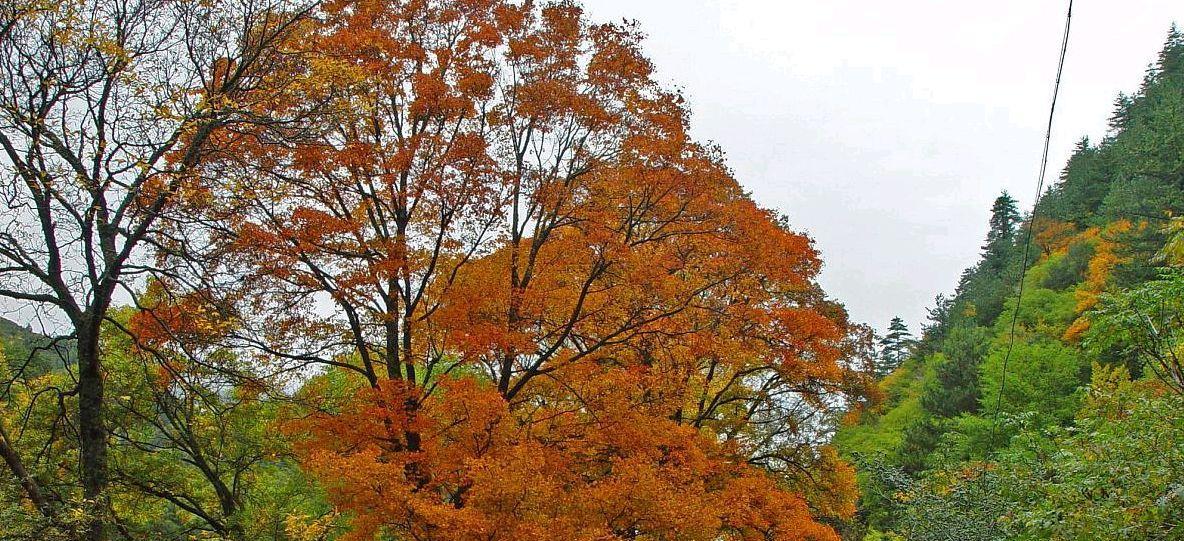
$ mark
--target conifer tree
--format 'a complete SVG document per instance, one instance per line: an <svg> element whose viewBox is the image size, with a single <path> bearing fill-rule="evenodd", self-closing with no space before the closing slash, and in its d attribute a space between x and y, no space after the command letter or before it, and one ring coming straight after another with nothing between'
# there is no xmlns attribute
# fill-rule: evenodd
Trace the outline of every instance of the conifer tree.
<svg viewBox="0 0 1184 541"><path fill-rule="evenodd" d="M990 228L983 249L983 266L988 269L998 271L1004 268L1011 248L1015 245L1015 235L1021 219L1015 200L1005 190L1000 196L996 198L992 207L992 215L989 222Z"/></svg>
<svg viewBox="0 0 1184 541"><path fill-rule="evenodd" d="M985 328L965 327L958 327L951 330L943 344L942 350L943 358L936 368L936 379L926 387L921 397L921 405L928 412L939 417L953 417L966 412L973 413L978 410L981 393L979 386L979 367L986 355L989 345L989 333Z"/></svg>
<svg viewBox="0 0 1184 541"><path fill-rule="evenodd" d="M887 332L879 341L879 353L876 369L878 377L883 377L897 368L908 356L915 341L903 319L898 316L892 318L889 324Z"/></svg>
<svg viewBox="0 0 1184 541"><path fill-rule="evenodd" d="M1159 54L1155 66L1157 75L1164 76L1168 76L1184 72L1184 35L1177 26L1176 24L1172 24L1163 48Z"/></svg>

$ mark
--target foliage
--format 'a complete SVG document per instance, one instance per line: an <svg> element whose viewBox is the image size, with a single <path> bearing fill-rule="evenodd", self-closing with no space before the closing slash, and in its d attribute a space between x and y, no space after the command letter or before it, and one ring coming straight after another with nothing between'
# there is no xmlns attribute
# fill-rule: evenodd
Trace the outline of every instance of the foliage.
<svg viewBox="0 0 1184 541"><path fill-rule="evenodd" d="M1172 271L1155 280L1146 283L1134 289L1103 296L1093 318L1087 339L1092 347L1103 349L1117 349L1135 354L1166 385L1178 393L1184 394L1184 363L1181 359L1184 342L1184 272Z"/></svg>
<svg viewBox="0 0 1184 541"><path fill-rule="evenodd" d="M272 98L286 81L268 75L294 57L278 45L291 37L308 14L307 7L283 0L251 2L207 1L198 2L71 0L60 2L17 0L0 5L0 148L3 154L0 193L6 208L0 216L0 298L21 303L27 310L63 323L60 338L72 346L73 368L68 393L69 433L79 443L73 451L80 498L95 508L81 540L102 541L115 533L119 524L110 516L110 433L105 414L114 407L107 392L100 336L118 296L137 290L142 278L154 269L149 247L169 251L181 235L169 234L174 212L201 197L196 172L218 131L291 122L297 117L274 118ZM58 507L38 496L42 493L27 476L24 491L43 515L57 514Z"/></svg>
<svg viewBox="0 0 1184 541"><path fill-rule="evenodd" d="M886 334L878 341L879 353L876 371L879 377L884 377L900 366L910 353L914 342L913 338L907 326L900 317L894 317L890 322Z"/></svg>
<svg viewBox="0 0 1184 541"><path fill-rule="evenodd" d="M925 388L921 397L921 404L925 410L938 417L952 417L965 412L974 412L978 410L980 393L978 382L979 367L986 355L989 346L987 329L974 327L956 327L943 342L943 355L935 370L935 377L932 383Z"/></svg>
<svg viewBox="0 0 1184 541"><path fill-rule="evenodd" d="M0 535L3 539L54 541L76 539L94 515L96 510L74 495L65 492L76 475L64 464L49 460L29 462L23 459L29 449L43 449L43 454L59 458L71 449L69 442L56 439L52 431L58 429L58 405L47 401L36 401L37 393L65 384L64 375L51 373L31 380L20 379L28 386L11 386L0 401L0 453L9 469L4 478L16 481L0 484ZM51 510L40 510L37 503L25 493L29 484L40 492L41 501L53 506ZM0 375L10 377L6 363L0 362ZM23 472L32 483L21 483L17 471ZM0 361L4 360L4 353L0 350Z"/></svg>
<svg viewBox="0 0 1184 541"><path fill-rule="evenodd" d="M992 206L988 232L983 249L982 265L989 271L998 274L1007 264L1007 259L1016 243L1017 226L1021 223L1021 217L1014 199L1005 190L995 201Z"/></svg>
<svg viewBox="0 0 1184 541"><path fill-rule="evenodd" d="M455 400L429 402L412 419L383 404L402 404L408 391L393 382L355 402L341 415L312 420L313 439L306 448L305 463L320 474L338 503L357 512L350 538L368 538L379 529L413 531L420 535L457 537L466 531L478 531L497 539L586 539L625 535L630 531L646 531L681 539L718 539L722 531L725 538L747 539L752 536L830 538L826 527L810 525L809 512L803 500L778 495L771 478L725 460L727 449L687 428L629 406L635 402L624 395L644 393L645 377L629 382L593 374L601 382L595 396L586 396L587 413L574 410L533 425L536 434L523 440L517 425L526 420L510 410L495 389L472 379L447 381L441 389ZM416 430L426 436L414 452L385 449L390 423L401 430ZM419 491L450 494L442 500L423 498L403 484L420 484ZM430 478L409 477L408 472L433 472ZM751 523L752 517L762 517L759 525ZM661 431L647 426L657 422Z"/></svg>
<svg viewBox="0 0 1184 541"><path fill-rule="evenodd" d="M1097 143L1082 139L1057 183L1041 199L1035 211L1033 243L1039 257L1026 272L1022 300L1017 298L1018 245L1005 258L1006 245L994 231L1005 206L996 201L992 231L980 261L965 272L953 297L939 297L913 361L884 380L895 383L907 375L910 385L893 384L884 410L862 415L835 437L841 451L880 459L860 462L861 503L858 515L864 527L848 527L857 536L903 535L907 539L1168 539L1181 537L1180 475L1168 465L1179 462L1180 433L1179 316L1184 281L1176 270L1179 234L1177 215L1184 200L1184 174L1179 155L1184 81L1184 37L1174 28L1138 93L1118 97L1110 135Z"/></svg>
<svg viewBox="0 0 1184 541"><path fill-rule="evenodd" d="M1036 415L1042 424L1055 424L1071 419L1078 406L1077 389L1087 381L1089 365L1080 353L1058 341L1044 338L1028 340L1021 338L1013 348L1008 359L1007 348L1002 345L991 352L982 367L982 409L992 413L997 407L1004 414L1017 415L1023 413ZM1002 364L1006 357L1008 362L1005 385L1002 379L1004 375Z"/></svg>
<svg viewBox="0 0 1184 541"><path fill-rule="evenodd" d="M301 38L308 51L303 63L278 68L300 92L276 104L281 116L295 116L310 102L324 104L301 136L276 142L265 127L223 134L202 170L211 198L198 215L203 242L187 243L185 255L213 264L158 281L165 302L150 307L159 320L141 329L155 334L214 335L250 363L335 370L335 377L354 377L356 393L342 398L330 382L306 390L319 408L288 426L303 467L324 483L331 502L350 518L351 538L382 536L428 539L832 538L834 532L818 520L853 514L854 473L826 444L841 406L866 407L873 397L871 336L815 283L821 262L809 239L751 200L730 173L719 150L691 139L684 99L656 82L635 24L592 24L575 3L341 1L330 1Z"/></svg>
<svg viewBox="0 0 1184 541"><path fill-rule="evenodd" d="M684 97L659 83L635 22L595 24L577 2L334 0L60 2L17 0L0 4L0 193L8 205L0 226L0 295L63 325L52 338L0 321L0 536L25 540L619 540L836 540L839 532L867 540L1184 538L1184 341L1181 212L1184 208L1184 36L1174 28L1139 90L1118 98L1109 134L1098 142L1082 139L1057 182L1026 219L1006 191L994 200L980 259L963 273L952 296L938 295L918 341L899 317L878 342L817 284L822 262L810 238L752 200L715 146L694 140Z"/></svg>
<svg viewBox="0 0 1184 541"><path fill-rule="evenodd" d="M3 354L8 360L8 368L13 375L25 378L35 378L55 370L62 369L64 364L63 357L69 360L70 343L56 342L50 338L27 329L5 318L0 318L0 344L3 344Z"/></svg>
<svg viewBox="0 0 1184 541"><path fill-rule="evenodd" d="M107 497L110 507L97 509L85 502L75 488L76 478L69 459L77 450L77 442L67 435L72 396L62 391L70 385L70 374L60 371L19 383L5 399L0 422L17 457L25 457L24 464L55 511L44 515L31 514L28 496L17 492L5 493L3 501L12 517L4 538L75 539L90 516L117 523L122 536L132 539L190 539L197 535L229 539L287 539L283 521L292 513L327 513L321 492L300 472L274 425L286 401L242 382L231 382L204 366L176 354L163 358L150 353L113 325L104 332L104 358L108 388L115 398L106 414L112 430L109 464L113 476ZM126 323L130 310L120 310L115 321Z"/></svg>
<svg viewBox="0 0 1184 541"><path fill-rule="evenodd" d="M971 464L957 470L938 470L916 479L897 467L880 463L868 465L869 473L876 479L874 486L883 495L882 499L895 509L894 531L907 540L937 541L954 539L963 540L996 541L1006 538L998 519L1008 510L1008 502L1000 496L1000 488L1004 481L994 472L979 465Z"/></svg>
<svg viewBox="0 0 1184 541"><path fill-rule="evenodd" d="M20 514L19 533L78 524L77 539L326 539L334 536L432 539L835 539L829 521L854 514L855 472L827 444L843 407L871 408L875 399L871 330L853 323L816 281L822 263L810 239L752 200L733 177L719 149L692 140L684 98L656 82L635 23L593 24L575 2L443 1L77 2L0 6L0 142L7 174L0 189L10 206L0 230L0 294L63 320L60 342L74 348L68 369L6 374L3 424L21 427L0 445L17 487L4 486L4 513Z"/></svg>
<svg viewBox="0 0 1184 541"><path fill-rule="evenodd" d="M1184 478L1178 465L1184 458L1184 405L1179 396L1155 392L1154 386L1129 381L1121 368L1111 369L1098 366L1087 396L1073 428L1025 429L1000 461L1009 485L1003 492L1013 504L1005 517L1016 539L1049 539L1118 538L1136 540L1175 539L1184 533Z"/></svg>
<svg viewBox="0 0 1184 541"><path fill-rule="evenodd" d="M1077 242L1069 245L1065 254L1053 259L1054 263L1041 285L1046 288L1054 290L1062 290L1081 282L1085 277L1089 262L1094 254L1093 246L1086 242Z"/></svg>
<svg viewBox="0 0 1184 541"><path fill-rule="evenodd" d="M1178 538L1184 515L1184 478L1177 466L1184 452L1184 419L1179 395L1156 393L1154 385L1130 381L1122 370L1096 366L1092 383L1072 427L1044 426L1025 418L1015 418L1018 433L992 463L948 463L915 478L884 464L869 466L878 490L889 491L888 505L898 516L894 527L908 539L1123 539L1142 540Z"/></svg>

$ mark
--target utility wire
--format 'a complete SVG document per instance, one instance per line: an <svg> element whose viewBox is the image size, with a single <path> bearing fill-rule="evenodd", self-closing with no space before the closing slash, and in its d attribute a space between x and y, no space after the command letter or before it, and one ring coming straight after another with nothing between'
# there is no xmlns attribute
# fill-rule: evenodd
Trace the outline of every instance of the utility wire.
<svg viewBox="0 0 1184 541"><path fill-rule="evenodd" d="M1057 70L1044 141L1035 200L1032 211L1028 219L1022 253L1022 262L1015 308L1012 312L1011 317L1007 351L1003 360L999 391L992 418L991 444L994 448L998 424L998 418L1006 385L1008 366L1015 343L1017 323L1024 291L1024 285L1029 258L1029 250L1033 233L1033 229L1046 177L1052 128L1070 33L1073 0L1069 0L1066 14Z"/></svg>

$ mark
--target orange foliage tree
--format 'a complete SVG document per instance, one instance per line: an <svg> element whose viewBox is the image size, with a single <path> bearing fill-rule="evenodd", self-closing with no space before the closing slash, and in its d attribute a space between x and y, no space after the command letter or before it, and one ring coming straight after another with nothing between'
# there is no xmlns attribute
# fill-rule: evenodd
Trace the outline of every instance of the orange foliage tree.
<svg viewBox="0 0 1184 541"><path fill-rule="evenodd" d="M498 0L332 0L305 39L311 57L291 75L304 100L324 105L326 113L299 138L264 137L249 131L222 134L216 162L220 183L209 203L221 277L218 305L236 310L230 338L269 359L323 365L344 378L316 377L302 391L321 406L288 427L300 438L304 464L322 479L335 503L352 517L352 537L362 539L383 533L406 539L836 539L834 532L812 518L853 513L854 473L824 445L836 408L862 399L868 386L867 331L849 323L841 306L827 299L815 281L821 264L810 240L752 201L732 177L718 150L691 141L682 97L657 85L633 24L591 24L576 3L519 4Z"/></svg>

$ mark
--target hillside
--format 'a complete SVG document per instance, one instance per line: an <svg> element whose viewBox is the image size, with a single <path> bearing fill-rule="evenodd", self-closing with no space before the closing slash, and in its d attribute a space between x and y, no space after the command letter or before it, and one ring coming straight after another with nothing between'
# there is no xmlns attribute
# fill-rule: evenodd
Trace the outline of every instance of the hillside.
<svg viewBox="0 0 1184 541"><path fill-rule="evenodd" d="M14 372L19 371L27 378L35 377L46 373L62 365L62 358L58 351L65 353L69 348L51 348L51 339L43 335L34 332L8 319L0 318L0 345L3 349L4 358L8 360L8 368Z"/></svg>
<svg viewBox="0 0 1184 541"><path fill-rule="evenodd" d="M834 440L844 456L860 464L860 514L845 533L848 539L1184 539L1184 423L1180 363L1184 283L1180 213L1184 205L1184 39L1174 28L1140 89L1117 100L1109 135L1097 143L1082 139L1056 185L1046 192L1032 216L1022 216L1006 192L996 200L980 262L965 271L952 297L939 296L920 339L911 345L907 357L878 383L887 400L840 431ZM1025 247L1031 264L1021 273Z"/></svg>

